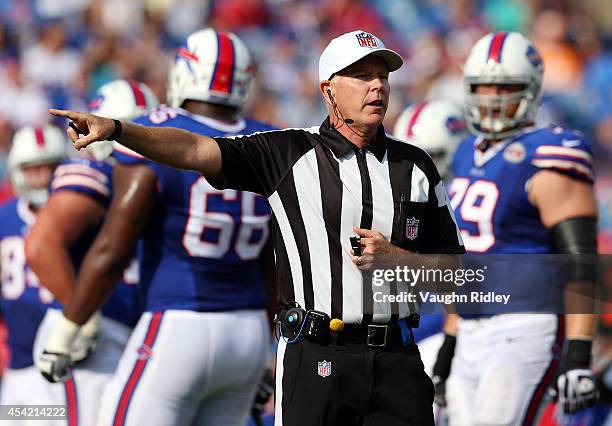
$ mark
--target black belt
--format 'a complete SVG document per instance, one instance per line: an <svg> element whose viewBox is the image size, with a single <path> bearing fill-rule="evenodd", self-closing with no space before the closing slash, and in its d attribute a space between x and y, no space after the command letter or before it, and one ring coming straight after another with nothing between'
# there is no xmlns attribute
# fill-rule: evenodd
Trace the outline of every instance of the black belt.
<svg viewBox="0 0 612 426"><path fill-rule="evenodd" d="M381 324L346 324L342 331L336 332L338 342L343 343L350 343L365 344L370 347L380 348L390 346L404 346L414 343L414 339L412 330L407 324L402 334L402 327L399 323Z"/></svg>
<svg viewBox="0 0 612 426"><path fill-rule="evenodd" d="M369 347L380 348L391 346L406 346L415 342L411 327L415 325L415 319L418 319L418 314L413 314L407 318L386 324L344 324L341 331L332 331L330 327L330 320L327 314L315 310L305 311L297 306L286 309L280 309L274 321L280 324L281 335L288 344L295 343L305 339L315 343L328 344L333 337L339 343L349 343L364 344Z"/></svg>

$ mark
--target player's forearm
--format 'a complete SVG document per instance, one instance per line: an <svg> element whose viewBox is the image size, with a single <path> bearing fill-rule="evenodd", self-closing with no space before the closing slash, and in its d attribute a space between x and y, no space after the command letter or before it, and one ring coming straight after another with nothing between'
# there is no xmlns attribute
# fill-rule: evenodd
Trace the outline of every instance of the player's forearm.
<svg viewBox="0 0 612 426"><path fill-rule="evenodd" d="M180 169L197 171L208 177L221 177L220 151L218 145L212 138L195 134L181 129L169 127L147 127L123 121L122 126L122 135L116 140L121 144L152 160Z"/></svg>
<svg viewBox="0 0 612 426"><path fill-rule="evenodd" d="M458 334L459 326L459 316L456 314L451 313L446 315L445 320L443 327L443 329L444 333L452 336L456 336Z"/></svg>
<svg viewBox="0 0 612 426"><path fill-rule="evenodd" d="M117 246L100 233L84 260L80 271L75 289L69 303L64 308L65 317L78 324L82 325L103 305L115 288L131 258L133 249L130 251Z"/></svg>
<svg viewBox="0 0 612 426"><path fill-rule="evenodd" d="M455 270L461 267L461 256L454 254L427 254L417 253L396 247L396 249L391 253L384 256L380 263L387 267L404 266L416 269L416 268L435 269L450 269Z"/></svg>
<svg viewBox="0 0 612 426"><path fill-rule="evenodd" d="M26 241L25 252L28 265L36 275L42 285L50 291L59 302L65 305L69 302L75 283L75 274L73 265L69 254L65 247L60 243L49 239L41 240L35 235L31 235Z"/></svg>
<svg viewBox="0 0 612 426"><path fill-rule="evenodd" d="M593 314L565 314L566 326L566 337L569 339L573 339L592 340L595 334L597 327L597 316Z"/></svg>

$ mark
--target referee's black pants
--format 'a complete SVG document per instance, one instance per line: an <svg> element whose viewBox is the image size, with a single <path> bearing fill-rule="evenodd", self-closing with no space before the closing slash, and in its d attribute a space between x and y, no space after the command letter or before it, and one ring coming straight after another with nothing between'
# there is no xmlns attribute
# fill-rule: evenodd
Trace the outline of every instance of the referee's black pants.
<svg viewBox="0 0 612 426"><path fill-rule="evenodd" d="M408 426L434 425L433 410L434 389L432 382L425 372L416 344L379 349L370 348L363 344L338 343L334 341L325 346L305 340L299 343L290 344L280 343L277 365L277 387L280 380L281 390L277 389L277 396L276 425L291 426Z"/></svg>

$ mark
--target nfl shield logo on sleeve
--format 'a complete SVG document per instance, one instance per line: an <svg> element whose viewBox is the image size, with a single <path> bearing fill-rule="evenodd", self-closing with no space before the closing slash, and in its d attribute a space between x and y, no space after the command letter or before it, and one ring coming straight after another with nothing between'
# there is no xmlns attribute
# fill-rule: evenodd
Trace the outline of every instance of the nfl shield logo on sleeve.
<svg viewBox="0 0 612 426"><path fill-rule="evenodd" d="M331 372L331 362L329 362L324 360L320 362L318 362L318 375L322 377L326 377L330 376Z"/></svg>
<svg viewBox="0 0 612 426"><path fill-rule="evenodd" d="M414 217L411 218L406 220L406 237L411 240L415 240L418 236L418 230L419 220Z"/></svg>

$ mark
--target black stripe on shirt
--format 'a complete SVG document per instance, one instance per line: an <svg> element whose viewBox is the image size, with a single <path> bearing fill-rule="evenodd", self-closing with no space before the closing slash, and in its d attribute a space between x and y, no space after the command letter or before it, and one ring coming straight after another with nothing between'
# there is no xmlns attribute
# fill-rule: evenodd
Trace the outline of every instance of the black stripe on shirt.
<svg viewBox="0 0 612 426"><path fill-rule="evenodd" d="M307 310L314 309L314 295L309 245L303 217L300 207L300 202L298 198L292 169L291 168L285 177L278 187L277 191L287 215L296 244L300 258L303 280L304 300L305 306L302 307Z"/></svg>
<svg viewBox="0 0 612 426"><path fill-rule="evenodd" d="M292 304L295 300L294 286L292 274L287 252L283 237L275 217L273 215L270 224L271 227L275 253L276 276L278 293L278 300L279 304L286 305Z"/></svg>
<svg viewBox="0 0 612 426"><path fill-rule="evenodd" d="M362 213L360 223L360 228L370 230L372 226L373 216L373 202L372 187L368 169L366 156L367 154L365 149L360 149L356 155L356 159L360 173L362 186ZM362 323L371 323L373 316L373 305L372 274L368 272L362 272L362 300L363 310Z"/></svg>
<svg viewBox="0 0 612 426"><path fill-rule="evenodd" d="M341 219L342 197L343 188L340 180L339 163L329 154L326 155L325 150L321 145L315 145L315 151L318 168L322 205L322 211L326 229L331 230L339 230L341 227ZM327 236L330 259L331 283L331 318L342 318L343 303L342 272L342 247L339 232L327 232Z"/></svg>

